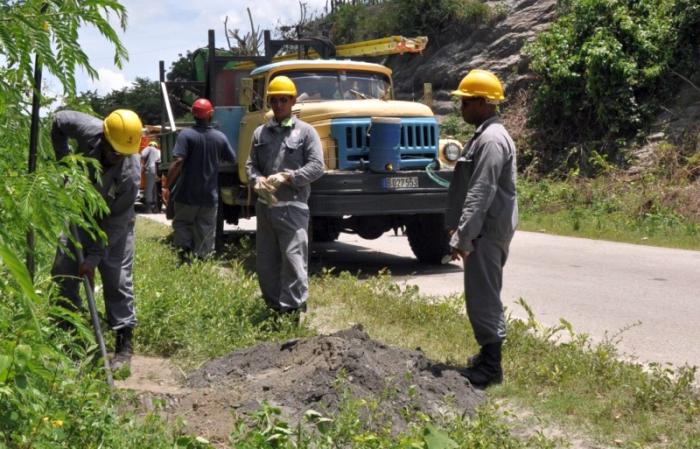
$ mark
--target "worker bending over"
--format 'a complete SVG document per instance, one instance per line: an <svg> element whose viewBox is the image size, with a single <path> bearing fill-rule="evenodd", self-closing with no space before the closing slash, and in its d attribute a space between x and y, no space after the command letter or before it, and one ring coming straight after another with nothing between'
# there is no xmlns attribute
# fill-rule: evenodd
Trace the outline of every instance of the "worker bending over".
<svg viewBox="0 0 700 449"><path fill-rule="evenodd" d="M134 230L135 218L134 205L140 186L140 163L138 152L142 129L141 122L137 114L129 110L119 109L108 115L104 121L83 113L71 111L61 111L56 114L52 124L51 137L57 161L70 153L69 138L77 141L77 152L100 161L101 170L94 174L94 186L101 194L109 209L106 216L98 217L98 222L107 237L106 245L99 239L92 238L83 230L78 230L78 237L84 256L83 264L78 266L74 246L64 234L61 239L52 270L52 274L59 285L61 295L71 301L63 304L75 310L81 308L81 299L79 295L80 277L87 275L92 286L96 267L101 274L106 313L110 328L116 332L115 355L111 364L113 371L131 363L133 330L137 323L135 313L132 271L134 256Z"/></svg>

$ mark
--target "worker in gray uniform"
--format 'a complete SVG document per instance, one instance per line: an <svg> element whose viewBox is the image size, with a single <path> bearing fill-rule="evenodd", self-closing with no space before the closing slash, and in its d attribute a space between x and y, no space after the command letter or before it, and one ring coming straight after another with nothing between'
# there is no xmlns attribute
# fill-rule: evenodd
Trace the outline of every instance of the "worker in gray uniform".
<svg viewBox="0 0 700 449"><path fill-rule="evenodd" d="M157 213L161 211L158 205L156 181L157 183L157 165L161 159L161 154L157 141L151 141L141 152L141 160L143 164L145 181L143 193L143 204L146 213Z"/></svg>
<svg viewBox="0 0 700 449"><path fill-rule="evenodd" d="M455 168L449 191L446 225L451 236L450 242L452 259L464 259L465 296L467 313L480 350L477 355L470 357L466 375L473 385L482 387L501 382L503 377L501 362L502 345L506 335L504 311L500 296L503 270L517 223L516 172L516 149L513 141L497 116L497 104L504 100L503 85L493 73L483 70L472 70L461 81L458 90L451 93L461 99L461 111L463 119L476 127L475 134L465 146Z"/></svg>
<svg viewBox="0 0 700 449"><path fill-rule="evenodd" d="M319 136L312 126L292 116L292 107L296 102L297 90L292 80L284 76L278 76L270 82L267 92L267 101L273 112L274 116L269 122L258 127L253 134L251 150L246 165L249 185L253 185L258 197L256 204L257 229L256 242L256 268L263 297L269 307L281 313L295 313L298 319L300 312L305 311L308 297L308 238L309 210L307 202L310 194L310 184L322 176L324 169L323 154Z"/></svg>
<svg viewBox="0 0 700 449"><path fill-rule="evenodd" d="M70 153L69 139L75 139L78 153L99 160L102 169L94 175L96 188L101 194L109 209L109 213L96 219L107 237L106 245L102 240L92 238L82 229L77 232L84 256L83 264L79 266L75 254L76 249L66 235L62 236L51 273L59 286L61 296L71 301L63 305L78 311L82 304L79 294L80 278L86 275L93 286L95 268L99 269L102 281L106 313L110 328L116 332L115 355L110 366L116 371L124 364L129 365L132 353L133 328L138 324L135 315L132 270L134 255L134 229L135 219L134 204L139 190L140 178L140 163L138 152L142 129L141 122L137 114L130 110L120 109L109 114L104 121L83 113L72 111L61 111L56 114L52 124L51 137L57 161Z"/></svg>
<svg viewBox="0 0 700 449"><path fill-rule="evenodd" d="M191 111L196 123L194 127L183 129L178 136L172 153L173 159L168 171L167 186L176 186L174 194L174 206L175 212L172 224L174 232L174 244L179 250L181 261L188 262L192 254L199 258L205 258L211 255L215 249L216 220L218 205L218 178L220 162L224 160L236 164L236 156L225 134L211 126L214 108L209 99L199 98L192 104Z"/></svg>

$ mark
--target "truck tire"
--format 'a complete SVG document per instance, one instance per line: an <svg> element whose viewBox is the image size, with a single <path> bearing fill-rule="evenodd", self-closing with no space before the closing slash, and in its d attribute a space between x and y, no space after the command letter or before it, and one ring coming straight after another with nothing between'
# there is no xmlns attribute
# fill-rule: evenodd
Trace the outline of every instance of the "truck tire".
<svg viewBox="0 0 700 449"><path fill-rule="evenodd" d="M415 256L421 263L430 264L440 264L443 257L450 252L449 245L449 237L444 225L444 215L438 214L427 214L425 215L419 215L407 223L406 230L407 235L410 246Z"/></svg>
<svg viewBox="0 0 700 449"><path fill-rule="evenodd" d="M312 240L315 242L331 242L336 240L339 236L340 232L331 228L327 226L312 226Z"/></svg>

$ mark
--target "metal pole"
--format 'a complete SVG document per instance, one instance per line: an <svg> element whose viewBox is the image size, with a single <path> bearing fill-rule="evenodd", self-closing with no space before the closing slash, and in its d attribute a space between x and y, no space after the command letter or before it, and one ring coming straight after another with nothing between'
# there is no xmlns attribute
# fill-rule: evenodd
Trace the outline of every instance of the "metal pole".
<svg viewBox="0 0 700 449"><path fill-rule="evenodd" d="M34 87L32 106L32 112L30 130L28 165L28 174L36 172L37 146L38 142L40 101L41 97L42 72L43 70L41 60L38 52L35 56ZM35 259L34 254L35 240L33 230L30 228L27 232L27 249L26 264L32 280L34 279L35 271Z"/></svg>
<svg viewBox="0 0 700 449"><path fill-rule="evenodd" d="M103 359L103 363L108 384L110 388L114 388L114 383L111 370L108 359L106 348L101 330L98 314L94 297L94 291L86 274L82 278L88 302L88 306L95 336L97 342ZM80 268L84 261L82 250L75 246L76 259ZM75 240L75 245L79 244L79 238L76 226L71 223L71 231Z"/></svg>

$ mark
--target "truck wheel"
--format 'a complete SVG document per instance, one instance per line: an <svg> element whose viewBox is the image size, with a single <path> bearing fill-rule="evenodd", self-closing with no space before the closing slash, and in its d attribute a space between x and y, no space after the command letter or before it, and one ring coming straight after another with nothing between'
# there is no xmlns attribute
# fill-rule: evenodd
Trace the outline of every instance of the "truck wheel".
<svg viewBox="0 0 700 449"><path fill-rule="evenodd" d="M442 257L449 253L449 237L444 225L444 216L439 214L429 214L427 215L419 215L407 223L406 230L410 246L415 256L421 263L430 264L440 264Z"/></svg>
<svg viewBox="0 0 700 449"><path fill-rule="evenodd" d="M336 230L332 229L328 226L312 226L312 240L316 242L331 242L336 240L339 236L340 232Z"/></svg>

